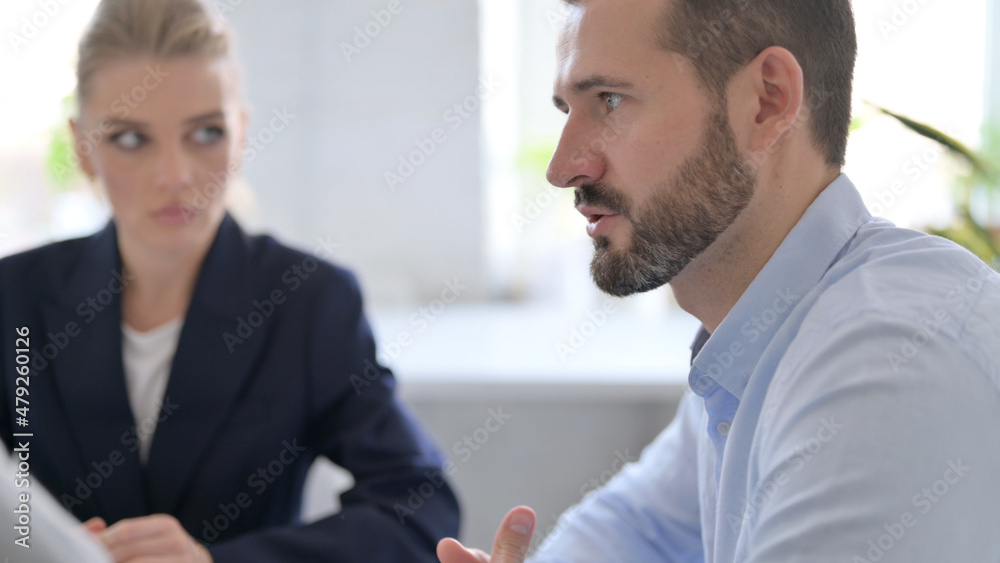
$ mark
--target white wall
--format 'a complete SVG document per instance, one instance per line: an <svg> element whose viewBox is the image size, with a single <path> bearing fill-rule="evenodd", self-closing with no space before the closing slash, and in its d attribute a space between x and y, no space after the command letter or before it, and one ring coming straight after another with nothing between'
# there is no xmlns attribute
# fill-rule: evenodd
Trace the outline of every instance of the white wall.
<svg viewBox="0 0 1000 563"><path fill-rule="evenodd" d="M423 303L441 293L444 280L458 278L469 288L462 299L483 297L483 238L479 156L479 110L462 115L453 111L454 103L478 106L478 17L476 3L468 0L397 0L307 1L219 0L219 5L235 4L226 14L236 29L246 72L247 94L255 112L250 134L265 142L273 136L267 130L273 111L285 108L296 117L246 164L245 176L258 200L260 220L253 225L311 251L319 238L339 244L334 259L359 273L370 305L378 308ZM416 150L415 140L429 138L438 127L446 138L404 184L391 191L384 176L387 171L398 172L399 158ZM374 32L374 37L357 38L357 28ZM361 46L345 56L345 45Z"/></svg>

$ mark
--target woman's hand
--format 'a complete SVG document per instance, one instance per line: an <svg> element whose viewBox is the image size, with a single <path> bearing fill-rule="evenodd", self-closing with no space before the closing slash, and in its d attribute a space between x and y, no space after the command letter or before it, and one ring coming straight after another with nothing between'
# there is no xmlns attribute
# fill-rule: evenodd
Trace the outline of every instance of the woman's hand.
<svg viewBox="0 0 1000 563"><path fill-rule="evenodd" d="M191 537L174 517L162 513L143 517L122 520L109 527L101 518L93 518L84 523L84 527L98 538L110 553L116 563L136 562L151 560L164 563L211 563L213 560L207 549Z"/></svg>

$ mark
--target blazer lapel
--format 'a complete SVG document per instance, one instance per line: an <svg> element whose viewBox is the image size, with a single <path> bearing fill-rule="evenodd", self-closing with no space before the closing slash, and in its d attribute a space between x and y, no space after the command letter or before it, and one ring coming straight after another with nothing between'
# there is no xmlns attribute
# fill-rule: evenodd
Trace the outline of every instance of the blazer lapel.
<svg viewBox="0 0 1000 563"><path fill-rule="evenodd" d="M249 380L252 368L264 347L245 345L230 352L223 338L225 332L233 333L238 317L247 315L256 297L251 283L255 278L245 236L236 223L227 215L203 264L183 326L165 395L171 406L171 412L162 409L151 447L147 473L149 479L151 506L154 512L174 512L181 504L184 493L230 416ZM254 335L254 342L266 341L267 322Z"/></svg>
<svg viewBox="0 0 1000 563"><path fill-rule="evenodd" d="M127 395L121 352L121 291L128 279L121 267L114 226L110 223L102 231L90 238L72 274L68 288L60 297L60 303L42 307L46 326L62 329L69 322L76 322L80 331L51 362L49 372L66 417L84 473L77 477L86 482L90 471L102 476L100 484L93 488L93 494L109 524L123 518L138 516L147 513L141 467L137 451L132 451L124 439L135 424Z"/></svg>

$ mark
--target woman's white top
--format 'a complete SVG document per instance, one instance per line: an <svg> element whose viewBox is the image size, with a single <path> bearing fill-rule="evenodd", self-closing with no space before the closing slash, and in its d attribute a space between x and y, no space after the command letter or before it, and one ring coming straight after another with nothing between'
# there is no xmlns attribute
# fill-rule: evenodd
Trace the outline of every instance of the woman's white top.
<svg viewBox="0 0 1000 563"><path fill-rule="evenodd" d="M127 390L130 404L136 423L135 432L140 448L139 455L143 465L147 462L152 439L158 422L172 363L176 351L184 317L179 317L149 331L139 332L122 322L123 342L123 361Z"/></svg>

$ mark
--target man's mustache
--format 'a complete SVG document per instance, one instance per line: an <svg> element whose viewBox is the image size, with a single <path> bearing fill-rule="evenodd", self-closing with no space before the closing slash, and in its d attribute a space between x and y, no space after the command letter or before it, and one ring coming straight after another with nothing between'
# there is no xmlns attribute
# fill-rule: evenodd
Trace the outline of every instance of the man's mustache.
<svg viewBox="0 0 1000 563"><path fill-rule="evenodd" d="M604 183L596 182L598 183L585 184L575 189L574 196L574 206L587 205L603 208L615 213L628 217L628 206L623 195L615 189Z"/></svg>

